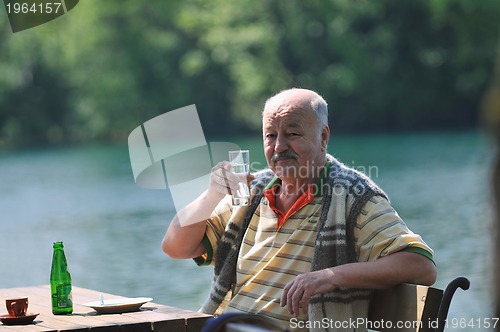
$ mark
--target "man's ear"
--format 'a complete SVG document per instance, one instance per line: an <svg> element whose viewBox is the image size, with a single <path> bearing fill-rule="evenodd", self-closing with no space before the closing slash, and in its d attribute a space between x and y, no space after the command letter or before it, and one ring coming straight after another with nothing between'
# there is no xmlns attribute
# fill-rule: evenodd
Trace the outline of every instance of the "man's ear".
<svg viewBox="0 0 500 332"><path fill-rule="evenodd" d="M330 136L330 130L329 126L323 126L322 132L321 135L321 140L322 148L325 152L326 151Z"/></svg>

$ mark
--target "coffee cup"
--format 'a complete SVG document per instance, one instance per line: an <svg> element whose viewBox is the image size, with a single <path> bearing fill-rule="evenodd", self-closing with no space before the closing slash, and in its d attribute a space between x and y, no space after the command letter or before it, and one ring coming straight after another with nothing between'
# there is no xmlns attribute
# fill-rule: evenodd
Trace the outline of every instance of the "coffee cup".
<svg viewBox="0 0 500 332"><path fill-rule="evenodd" d="M14 298L9 298L5 300L6 307L8 312L10 316L17 317L21 317L26 315L28 307L28 297L12 297Z"/></svg>

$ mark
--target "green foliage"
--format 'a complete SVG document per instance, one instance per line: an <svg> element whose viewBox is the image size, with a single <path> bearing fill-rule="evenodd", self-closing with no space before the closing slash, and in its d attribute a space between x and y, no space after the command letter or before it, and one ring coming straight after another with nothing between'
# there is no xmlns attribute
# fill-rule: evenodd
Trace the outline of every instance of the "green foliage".
<svg viewBox="0 0 500 332"><path fill-rule="evenodd" d="M197 0L144 2L125 0L118 2L85 0L64 16L41 26L12 34L5 13L0 16L0 145L58 144L84 142L91 140L122 140L139 124L165 112L196 103L206 135L220 135L259 131L260 113L264 101L274 93L293 86L315 89L330 103L331 121L335 131L385 131L469 127L477 124L480 99L491 77L499 34L500 2L493 0L472 1L464 0L369 1L323 0L201 1Z"/></svg>

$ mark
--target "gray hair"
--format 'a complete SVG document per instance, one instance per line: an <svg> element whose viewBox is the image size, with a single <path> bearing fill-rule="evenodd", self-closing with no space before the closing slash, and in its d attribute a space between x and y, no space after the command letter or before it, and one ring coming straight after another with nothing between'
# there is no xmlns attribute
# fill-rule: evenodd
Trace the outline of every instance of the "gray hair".
<svg viewBox="0 0 500 332"><path fill-rule="evenodd" d="M315 99L311 100L311 109L315 111L319 121L322 129L324 126L328 126L328 106L324 98L317 94L317 96Z"/></svg>

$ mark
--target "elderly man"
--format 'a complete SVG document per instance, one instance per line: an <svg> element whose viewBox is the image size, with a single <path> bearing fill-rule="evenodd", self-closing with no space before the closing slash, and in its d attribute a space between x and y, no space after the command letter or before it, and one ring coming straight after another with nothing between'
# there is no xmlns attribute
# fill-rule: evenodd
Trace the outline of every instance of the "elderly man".
<svg viewBox="0 0 500 332"><path fill-rule="evenodd" d="M194 258L199 265L215 265L214 280L209 298L202 308L205 313L240 312L259 313L276 319L292 330L314 330L317 322L327 319L346 322L366 317L372 289L387 288L404 282L432 285L436 278L436 269L432 259L432 251L419 236L410 231L390 204L385 193L364 175L345 166L327 153L327 145L330 135L326 102L314 91L303 89L291 89L278 93L266 102L263 113L263 131L264 149L269 168L253 174L251 185L252 200L249 206L233 208L226 184L237 180L230 173L230 164L224 161L213 168L208 190L186 207L182 217L189 219L188 226L181 227L177 215L172 221L165 235L162 245L163 251L173 258Z"/></svg>

